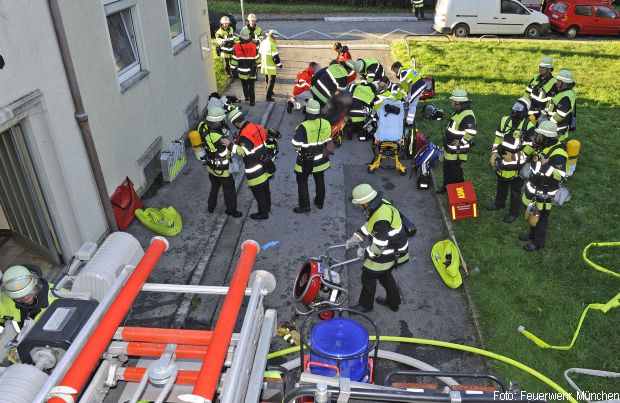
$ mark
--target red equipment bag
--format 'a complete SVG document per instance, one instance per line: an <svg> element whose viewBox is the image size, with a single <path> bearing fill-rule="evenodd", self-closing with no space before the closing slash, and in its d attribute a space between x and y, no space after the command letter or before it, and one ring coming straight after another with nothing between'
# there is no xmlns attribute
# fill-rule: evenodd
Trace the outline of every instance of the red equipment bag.
<svg viewBox="0 0 620 403"><path fill-rule="evenodd" d="M134 212L135 210L143 207L142 203L134 188L132 181L127 177L116 189L110 199L115 217L119 230L123 231L130 225L134 218Z"/></svg>
<svg viewBox="0 0 620 403"><path fill-rule="evenodd" d="M424 77L423 79L425 83L425 88L421 95L420 96L420 100L425 100L434 98L435 94L435 82L434 78L430 77Z"/></svg>

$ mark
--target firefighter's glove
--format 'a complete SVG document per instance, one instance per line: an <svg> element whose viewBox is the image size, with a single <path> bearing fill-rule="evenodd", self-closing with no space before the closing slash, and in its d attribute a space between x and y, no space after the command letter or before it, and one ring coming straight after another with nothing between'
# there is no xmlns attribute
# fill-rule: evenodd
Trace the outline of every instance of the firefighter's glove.
<svg viewBox="0 0 620 403"><path fill-rule="evenodd" d="M357 252L356 250L357 256L360 260L361 259L364 257L365 253L365 249L361 247L358 247Z"/></svg>
<svg viewBox="0 0 620 403"><path fill-rule="evenodd" d="M281 134L278 130L274 128L270 128L269 130L268 128L268 133L270 137L274 138L279 139L281 138Z"/></svg>
<svg viewBox="0 0 620 403"><path fill-rule="evenodd" d="M513 161L513 158L511 153L505 153L502 158L505 163L509 163Z"/></svg>
<svg viewBox="0 0 620 403"><path fill-rule="evenodd" d="M294 324L290 322L286 321L280 324L277 329L277 334L281 337L292 346L296 346L300 345L300 335Z"/></svg>
<svg viewBox="0 0 620 403"><path fill-rule="evenodd" d="M498 155L496 152L492 152L494 153L491 153L490 162L491 167L495 168L496 166L496 162Z"/></svg>
<svg viewBox="0 0 620 403"><path fill-rule="evenodd" d="M347 240L345 244L345 247L347 250L358 244L362 242L362 240L359 235L358 236L356 232L352 237Z"/></svg>

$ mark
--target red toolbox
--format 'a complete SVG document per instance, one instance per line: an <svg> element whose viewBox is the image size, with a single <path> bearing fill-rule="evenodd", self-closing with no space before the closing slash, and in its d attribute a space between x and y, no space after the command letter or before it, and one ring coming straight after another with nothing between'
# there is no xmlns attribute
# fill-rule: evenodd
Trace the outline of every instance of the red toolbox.
<svg viewBox="0 0 620 403"><path fill-rule="evenodd" d="M471 182L466 182L451 184L447 184L448 203L452 220L456 220L468 218L478 218L478 212L477 199L474 188Z"/></svg>

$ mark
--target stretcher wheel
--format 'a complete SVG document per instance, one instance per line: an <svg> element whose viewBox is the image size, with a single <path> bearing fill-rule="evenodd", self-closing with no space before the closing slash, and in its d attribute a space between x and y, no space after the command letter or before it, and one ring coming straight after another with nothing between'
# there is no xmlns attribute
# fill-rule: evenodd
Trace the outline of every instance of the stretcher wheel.
<svg viewBox="0 0 620 403"><path fill-rule="evenodd" d="M401 176L405 176L407 173L406 169L405 169L401 171L399 171L399 172Z"/></svg>
<svg viewBox="0 0 620 403"><path fill-rule="evenodd" d="M374 174L375 170L370 167L369 168L368 166L367 171L369 174Z"/></svg>
<svg viewBox="0 0 620 403"><path fill-rule="evenodd" d="M333 140L336 147L340 147L342 144L342 135L340 132Z"/></svg>

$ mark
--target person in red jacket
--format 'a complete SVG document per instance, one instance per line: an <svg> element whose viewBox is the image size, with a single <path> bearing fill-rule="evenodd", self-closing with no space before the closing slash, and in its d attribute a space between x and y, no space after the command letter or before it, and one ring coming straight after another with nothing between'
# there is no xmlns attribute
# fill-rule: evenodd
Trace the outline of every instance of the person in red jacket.
<svg viewBox="0 0 620 403"><path fill-rule="evenodd" d="M338 54L336 58L337 62L345 62L348 60L352 59L352 57L347 46L343 46L340 42L336 42L333 47L334 51L336 51Z"/></svg>
<svg viewBox="0 0 620 403"><path fill-rule="evenodd" d="M312 98L311 88L313 77L319 65L315 62L310 62L307 68L298 74L297 73L292 95L287 102L287 112L291 113L293 109L298 110L302 109L307 101Z"/></svg>
<svg viewBox="0 0 620 403"><path fill-rule="evenodd" d="M344 63L352 59L352 57L347 46L345 45L343 46L340 42L336 42L333 47L333 48L338 54L335 60L340 63ZM350 84L356 80L357 76L356 71L351 70L349 73L348 84Z"/></svg>

